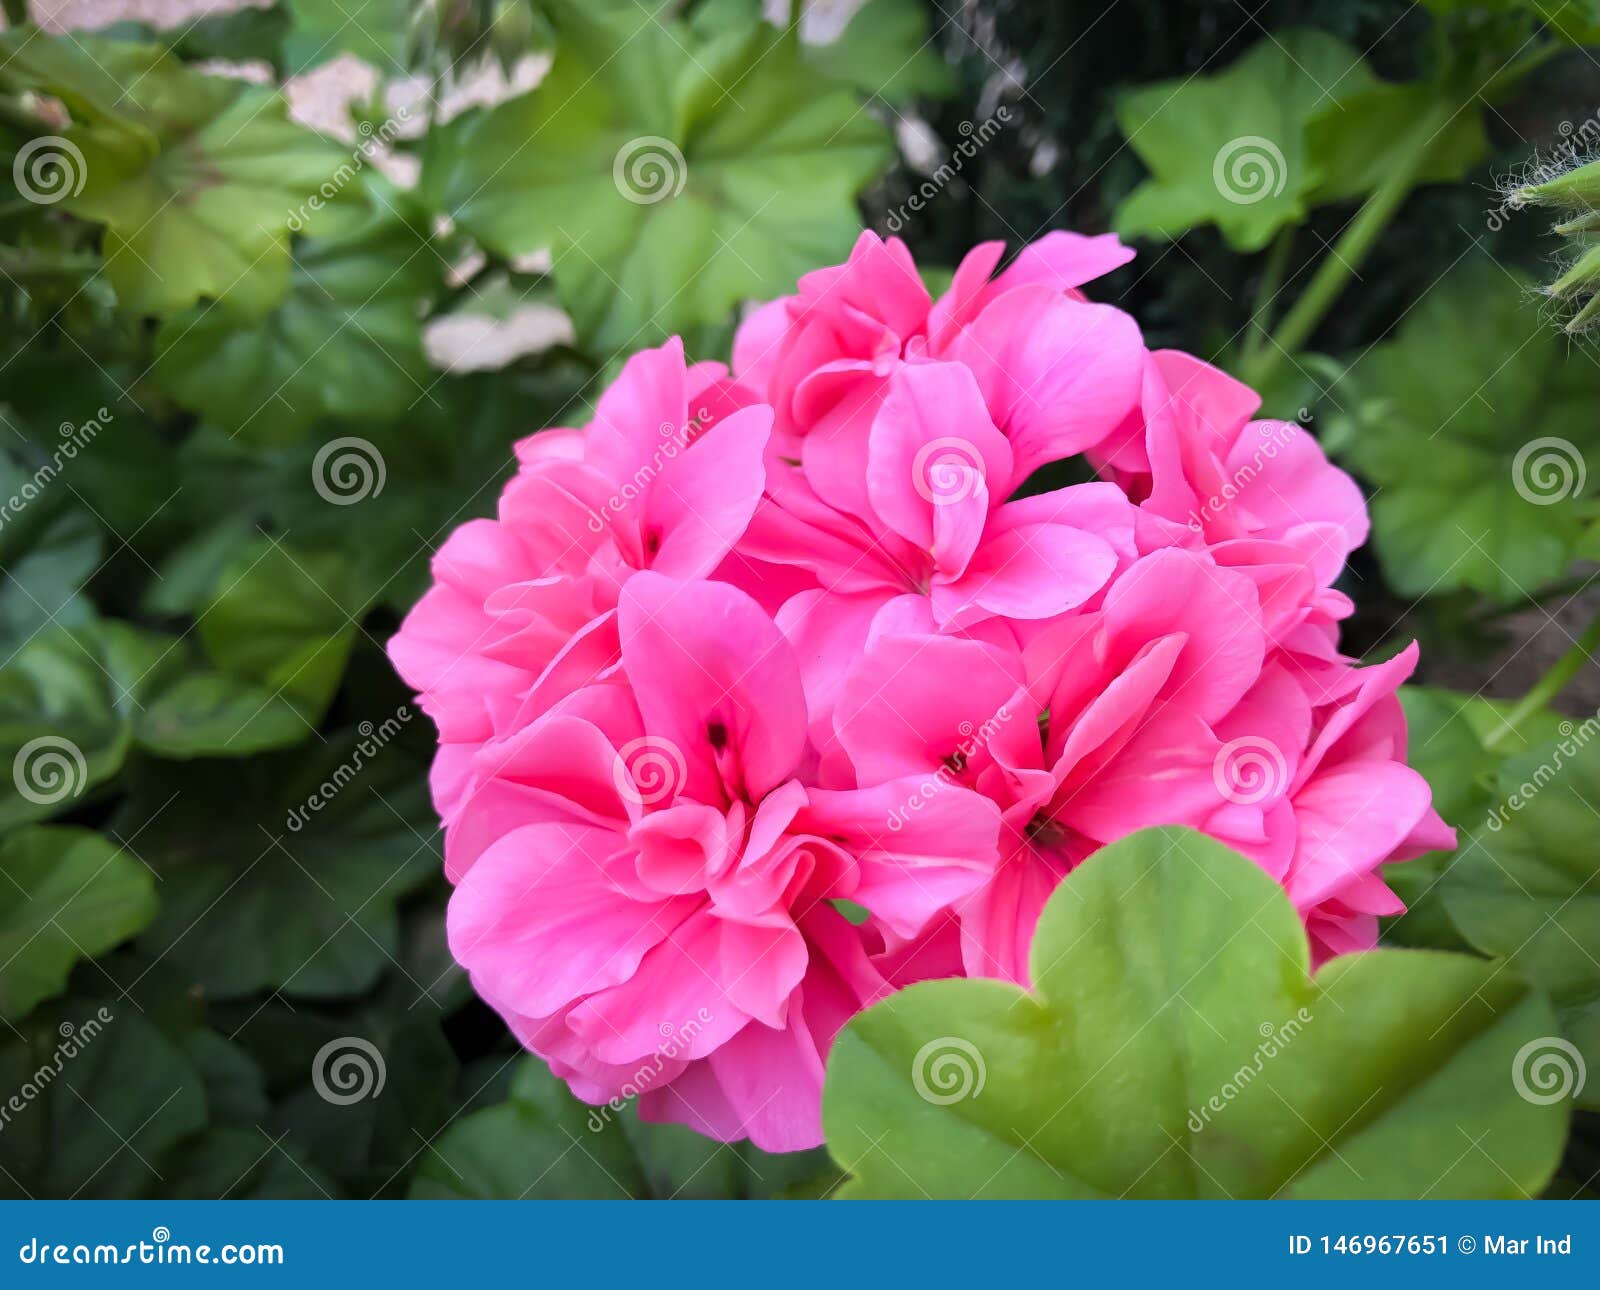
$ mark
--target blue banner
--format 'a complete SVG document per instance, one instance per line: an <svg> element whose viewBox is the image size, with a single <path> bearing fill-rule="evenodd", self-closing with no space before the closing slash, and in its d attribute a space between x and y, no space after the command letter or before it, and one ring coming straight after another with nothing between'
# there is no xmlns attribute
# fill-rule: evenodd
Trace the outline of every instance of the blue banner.
<svg viewBox="0 0 1600 1290"><path fill-rule="evenodd" d="M404 1285L479 1283L775 1288L867 1283L985 1285L1007 1276L1044 1274L1052 1282L1081 1284L1091 1276L1148 1278L1220 1274L1293 1278L1293 1285L1389 1285L1447 1278L1453 1286L1523 1283L1546 1272L1589 1285L1600 1268L1600 1208L1575 1201L1529 1205L1495 1202L738 1203L706 1202L621 1206L595 1202L453 1204L448 1202L22 1202L0 1207L0 1286L171 1284L242 1279L306 1286L348 1285L360 1278L394 1278Z"/></svg>

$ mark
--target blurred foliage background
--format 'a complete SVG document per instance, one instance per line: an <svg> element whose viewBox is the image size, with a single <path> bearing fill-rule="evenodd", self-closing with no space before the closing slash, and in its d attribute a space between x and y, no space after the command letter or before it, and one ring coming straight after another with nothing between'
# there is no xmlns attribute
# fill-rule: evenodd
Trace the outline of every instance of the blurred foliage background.
<svg viewBox="0 0 1600 1290"><path fill-rule="evenodd" d="M1184 347L1260 383L1271 414L1304 420L1372 492L1377 533L1350 571L1352 652L1383 654L1421 635L1429 684L1412 695L1415 752L1453 823L1482 819L1565 730L1550 702L1579 717L1600 703L1586 663L1600 467L1600 382L1590 349L1533 290L1570 251L1503 195L1511 177L1589 154L1600 139L1600 9L1586 3L1324 0L1074 3L920 0L790 6L746 0L288 0L226 12L89 14L93 32L11 0L0 42L0 132L11 158L0 199L0 568L0 875L0 1096L28 1091L0 1120L0 1196L735 1196L823 1194L837 1177L822 1152L776 1159L580 1106L514 1043L450 962L441 931L446 892L425 781L432 734L380 652L451 527L492 510L517 438L546 425L581 424L594 391L632 350L682 332L694 357L725 357L739 308L846 254L862 225L902 236L935 280L980 239L1022 244L1053 228L1123 232L1141 254L1095 292L1135 313L1151 344ZM1389 937L1502 958L1554 997L1576 1049L1600 1064L1600 916L1591 808L1544 832L1468 831L1492 866L1420 860L1395 879L1415 905ZM1566 443L1575 484L1550 506L1513 487L1519 452L1542 438ZM1265 198L1228 200L1213 163L1238 138L1273 141ZM1600 1132L1580 1111L1554 1191L1580 1192L1600 1169ZM1600 806L1596 753L1579 747L1580 792Z"/></svg>

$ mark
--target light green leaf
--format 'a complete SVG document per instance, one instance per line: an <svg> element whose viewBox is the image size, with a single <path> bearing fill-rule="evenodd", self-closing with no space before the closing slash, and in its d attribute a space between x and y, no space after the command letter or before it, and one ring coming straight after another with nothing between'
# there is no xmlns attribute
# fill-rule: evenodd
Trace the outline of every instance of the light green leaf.
<svg viewBox="0 0 1600 1290"><path fill-rule="evenodd" d="M617 1118L578 1102L537 1058L522 1059L507 1102L464 1116L432 1145L416 1175L410 1195L419 1199L628 1199L645 1195L645 1181Z"/></svg>
<svg viewBox="0 0 1600 1290"><path fill-rule="evenodd" d="M954 73L929 35L929 11L916 0L870 0L855 13L842 33L833 42L809 47L806 54L811 64L833 79L849 84L868 95L898 105L918 97L941 98L950 95L957 85Z"/></svg>
<svg viewBox="0 0 1600 1290"><path fill-rule="evenodd" d="M1503 958L1511 968L1549 992L1560 1012L1567 1037L1577 1046L1593 1079L1585 1081L1580 1101L1588 1107L1600 1107L1600 863L1593 842L1600 787L1600 718L1590 717L1579 724L1564 720L1551 742L1530 749L1501 766L1495 802L1446 873L1442 885L1446 910L1468 940L1482 952Z"/></svg>
<svg viewBox="0 0 1600 1290"><path fill-rule="evenodd" d="M74 503L73 495L56 479L63 463L42 453L37 461L20 460L8 449L0 449L0 647L7 653L50 622L70 625L83 621L92 612L79 593L82 586L101 564L103 546L100 531L93 518Z"/></svg>
<svg viewBox="0 0 1600 1290"><path fill-rule="evenodd" d="M699 323L721 321L739 300L789 289L799 273L844 258L861 225L852 198L889 158L887 135L850 94L810 68L794 34L752 22L705 39L677 21L642 23L639 10L591 9L563 0L551 6L558 34L554 67L539 89L431 132L422 187L474 237L508 257L550 248L559 293L587 346L602 353L638 347Z"/></svg>
<svg viewBox="0 0 1600 1290"><path fill-rule="evenodd" d="M131 746L138 711L136 691L161 660L161 650L153 638L117 623L93 623L77 628L54 628L36 634L0 668L0 763L9 774L0 775L0 829L72 809L89 789L117 774Z"/></svg>
<svg viewBox="0 0 1600 1290"><path fill-rule="evenodd" d="M307 202L349 159L337 145L289 121L285 102L275 90L194 72L160 48L89 35L46 36L26 27L0 34L10 78L63 99L75 117L64 136L78 152L81 189L61 201L65 210L105 224L105 271L123 307L133 313L170 313L204 297L225 298L238 310L269 308L287 290L289 231Z"/></svg>
<svg viewBox="0 0 1600 1290"><path fill-rule="evenodd" d="M1319 179L1312 197L1313 205L1361 198L1380 186L1399 162L1401 149L1409 145L1408 129L1427 128L1426 154L1416 173L1416 183L1456 182L1488 155L1489 147L1476 101L1447 112L1438 86L1419 82L1407 84L1373 83L1355 92L1341 85L1337 101L1324 106L1307 124L1307 149ZM1435 127L1432 120L1442 115L1443 123Z"/></svg>
<svg viewBox="0 0 1600 1290"><path fill-rule="evenodd" d="M284 55L291 74L298 74L347 52L374 66L380 76L388 79L407 72L406 58L410 40L409 30L414 6L407 0L286 0L293 26L284 40Z"/></svg>
<svg viewBox="0 0 1600 1290"><path fill-rule="evenodd" d="M314 729L287 699L265 686L214 673L188 672L152 692L134 727L138 745L159 756L177 758L208 756L244 756L297 743L311 734Z"/></svg>
<svg viewBox="0 0 1600 1290"><path fill-rule="evenodd" d="M1593 412L1600 395L1600 366L1545 323L1528 280L1478 257L1461 264L1409 312L1394 339L1368 352L1352 369L1357 430L1343 441L1339 453L1373 484L1374 540L1389 584L1404 597L1469 588L1504 604L1530 597L1569 568L1595 506L1590 499L1600 485L1600 424Z"/></svg>
<svg viewBox="0 0 1600 1290"><path fill-rule="evenodd" d="M823 1113L830 1151L855 1177L852 1194L877 1197L1495 1197L1537 1194L1556 1168L1565 1134L1567 1107L1525 1101L1512 1086L1512 1061L1525 1042L1553 1032L1549 1002L1494 965L1462 955L1386 949L1334 959L1310 979L1306 936L1283 890L1253 863L1191 830L1143 830L1091 857L1065 881L1044 910L1032 949L1033 995L991 980L944 981L914 985L859 1015L841 1033L830 1058Z"/></svg>
<svg viewBox="0 0 1600 1290"><path fill-rule="evenodd" d="M1529 739L1555 735L1559 717L1546 712L1525 723L1522 732L1509 730L1504 719L1513 704L1436 688L1406 685L1400 693L1407 720L1408 762L1430 782L1435 811L1458 831L1462 846L1470 846L1470 831L1481 827L1492 805L1498 768L1504 760L1527 747ZM1457 852L1435 852L1385 867L1383 878L1408 906L1405 913L1386 922L1384 942L1421 948L1473 949L1456 928L1445 907L1442 875Z"/></svg>
<svg viewBox="0 0 1600 1290"><path fill-rule="evenodd" d="M11 1021L28 1014L40 1001L64 990L70 969L79 959L100 954L144 929L155 915L156 905L152 876L140 862L91 830L33 825L13 833L0 842L0 872L7 880L0 884L0 1015Z"/></svg>
<svg viewBox="0 0 1600 1290"><path fill-rule="evenodd" d="M1224 71L1140 87L1119 100L1116 115L1126 137L1154 174L1117 209L1116 226L1124 234L1173 238L1199 223L1215 223L1237 251L1262 249L1279 229L1301 223L1313 206L1362 197L1383 183L1415 142L1406 130L1426 128L1425 154L1415 173L1419 183L1457 180L1487 154L1488 146L1475 102L1452 111L1438 86L1422 82L1397 84L1379 81L1354 48L1321 31L1294 29L1265 38Z"/></svg>
<svg viewBox="0 0 1600 1290"><path fill-rule="evenodd" d="M1259 42L1223 72L1142 86L1120 97L1115 109L1124 136L1153 173L1117 209L1114 226L1122 235L1173 238L1200 223L1215 223L1236 250L1260 250L1280 228L1303 221L1320 177L1305 140L1307 122L1340 97L1363 93L1377 83L1353 47L1320 31L1291 29Z"/></svg>

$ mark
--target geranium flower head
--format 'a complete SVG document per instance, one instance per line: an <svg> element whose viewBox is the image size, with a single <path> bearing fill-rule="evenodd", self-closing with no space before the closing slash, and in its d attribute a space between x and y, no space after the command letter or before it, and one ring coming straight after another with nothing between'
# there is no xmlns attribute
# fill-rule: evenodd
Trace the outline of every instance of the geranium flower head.
<svg viewBox="0 0 1600 1290"><path fill-rule="evenodd" d="M806 275L793 295L755 310L737 333L732 368L687 364L677 341L631 358L584 426L529 437L494 518L464 524L435 556L435 582L389 647L440 730L432 787L446 830L450 946L480 993L579 1096L595 1102L637 1096L641 1115L779 1151L817 1143L823 1065L836 1032L855 1011L910 980L956 973L1025 982L1034 924L1055 887L1092 852L1146 825L1188 824L1236 847L1285 887L1322 957L1372 946L1379 916L1399 911L1381 867L1454 841L1405 758L1405 724L1394 692L1416 663L1415 646L1370 669L1340 654L1339 623L1353 608L1334 582L1368 530L1363 497L1299 423L1259 420L1256 393L1199 358L1146 348L1133 319L1082 289L1131 255L1115 238L1051 233L1002 268L999 243L975 247L935 301L903 244L864 233L847 263ZM1045 492L1038 471L1069 458L1099 478Z"/></svg>

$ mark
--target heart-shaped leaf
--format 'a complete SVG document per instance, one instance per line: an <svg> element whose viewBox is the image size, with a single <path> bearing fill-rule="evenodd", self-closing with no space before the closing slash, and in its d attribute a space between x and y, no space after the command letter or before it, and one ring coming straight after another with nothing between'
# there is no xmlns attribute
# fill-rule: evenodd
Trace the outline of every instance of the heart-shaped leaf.
<svg viewBox="0 0 1600 1290"><path fill-rule="evenodd" d="M823 1113L830 1151L854 1175L853 1194L880 1197L1487 1197L1537 1194L1558 1164L1568 1107L1523 1100L1513 1083L1513 1064L1525 1043L1551 1034L1556 1022L1548 1001L1496 966L1462 955L1387 949L1335 959L1310 978L1305 932L1282 889L1252 862L1188 829L1140 831L1090 858L1065 881L1044 910L1032 948L1033 995L990 980L941 981L912 986L861 1014L842 1031L830 1059Z"/></svg>

